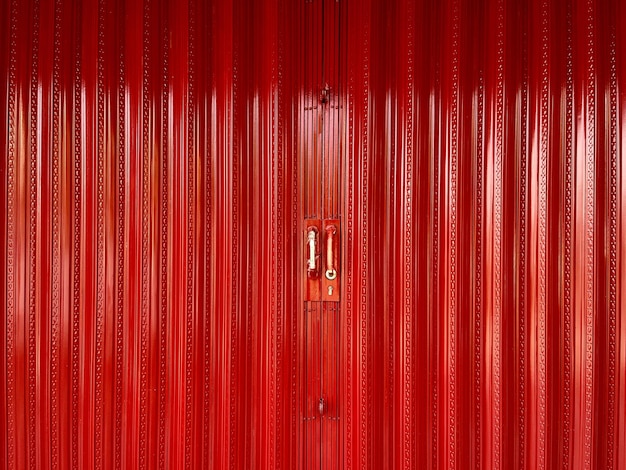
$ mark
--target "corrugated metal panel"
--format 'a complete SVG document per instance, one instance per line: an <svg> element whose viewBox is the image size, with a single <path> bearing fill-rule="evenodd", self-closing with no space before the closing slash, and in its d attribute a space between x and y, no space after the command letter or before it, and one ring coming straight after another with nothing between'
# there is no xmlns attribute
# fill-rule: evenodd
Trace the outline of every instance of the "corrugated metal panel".
<svg viewBox="0 0 626 470"><path fill-rule="evenodd" d="M626 365L624 145L626 6L616 0L287 1L7 0L0 3L0 58L4 81L0 91L1 205L2 216L0 298L6 319L1 323L0 462L6 468L311 468L313 463L324 468L626 468ZM340 302L304 302L306 220L327 218L339 221ZM305 421L318 397L310 392L324 374L339 374L319 431ZM327 84L330 100L320 99Z"/></svg>

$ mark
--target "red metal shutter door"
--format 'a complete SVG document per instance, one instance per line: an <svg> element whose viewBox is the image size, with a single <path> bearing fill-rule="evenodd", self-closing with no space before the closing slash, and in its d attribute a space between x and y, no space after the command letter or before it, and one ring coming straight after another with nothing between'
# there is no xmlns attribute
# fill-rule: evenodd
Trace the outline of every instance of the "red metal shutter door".
<svg viewBox="0 0 626 470"><path fill-rule="evenodd" d="M0 468L416 469L421 468L626 468L626 380L624 127L626 55L626 5L616 0L261 0L1 0L0 5L0 182L0 307L4 313L0 326Z"/></svg>

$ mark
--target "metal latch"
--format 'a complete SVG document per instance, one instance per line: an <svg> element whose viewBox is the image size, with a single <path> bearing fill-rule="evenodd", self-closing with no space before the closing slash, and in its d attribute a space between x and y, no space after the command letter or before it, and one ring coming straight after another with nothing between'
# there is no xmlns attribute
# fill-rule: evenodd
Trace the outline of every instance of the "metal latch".
<svg viewBox="0 0 626 470"><path fill-rule="evenodd" d="M303 263L306 271L304 291L306 301L329 301L338 302L340 298L340 243L341 238L340 225L340 220L336 219L321 220L317 219L306 219Z"/></svg>

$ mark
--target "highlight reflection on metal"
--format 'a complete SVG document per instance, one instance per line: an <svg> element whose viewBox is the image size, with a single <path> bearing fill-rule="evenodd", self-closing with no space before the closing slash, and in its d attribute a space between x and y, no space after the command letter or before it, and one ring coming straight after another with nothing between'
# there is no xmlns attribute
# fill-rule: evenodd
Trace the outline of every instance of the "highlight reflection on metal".
<svg viewBox="0 0 626 470"><path fill-rule="evenodd" d="M334 259L333 242L333 238L336 232L336 227L333 225L328 225L325 230L327 235L326 242L327 255L326 262L326 268L325 275L328 280L333 280L337 277L337 273L334 267Z"/></svg>
<svg viewBox="0 0 626 470"><path fill-rule="evenodd" d="M3 0L0 4L0 221L0 350L0 468L277 468L490 468L626 468L626 216L626 93L626 2L615 0ZM306 228L315 219L321 255L326 237L322 221L335 223L335 285L323 275L329 262L322 256L315 290L306 283Z"/></svg>
<svg viewBox="0 0 626 470"><path fill-rule="evenodd" d="M307 239L309 254L307 262L307 269L310 276L316 276L317 270L317 262L316 264L317 256L317 229L314 227L309 227L308 232Z"/></svg>

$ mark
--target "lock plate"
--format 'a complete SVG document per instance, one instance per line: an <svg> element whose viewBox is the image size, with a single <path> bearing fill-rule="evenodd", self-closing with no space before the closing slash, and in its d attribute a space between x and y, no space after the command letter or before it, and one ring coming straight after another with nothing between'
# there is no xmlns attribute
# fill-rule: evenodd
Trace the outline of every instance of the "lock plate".
<svg viewBox="0 0 626 470"><path fill-rule="evenodd" d="M339 290L341 273L340 266L340 227L338 219L306 219L302 239L303 253L302 268L304 272L304 301L328 301L339 302Z"/></svg>

